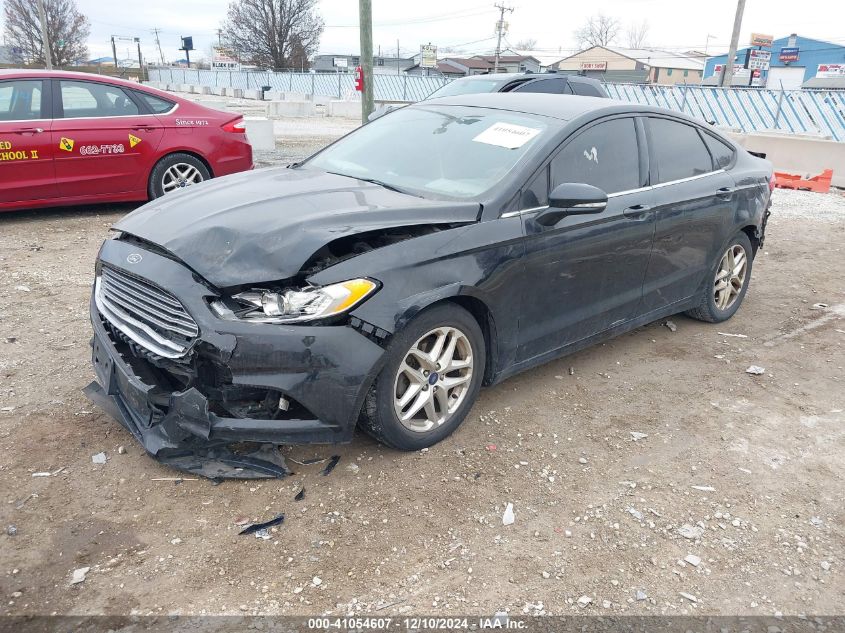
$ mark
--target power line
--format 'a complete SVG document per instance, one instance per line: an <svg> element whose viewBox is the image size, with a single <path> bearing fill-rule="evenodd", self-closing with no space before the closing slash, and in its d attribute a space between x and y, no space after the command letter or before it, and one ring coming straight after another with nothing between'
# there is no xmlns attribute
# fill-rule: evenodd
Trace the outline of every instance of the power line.
<svg viewBox="0 0 845 633"><path fill-rule="evenodd" d="M507 7L503 5L498 4L494 5L500 12L500 18L497 24L497 34L498 32L497 44L495 54L494 73L498 72L501 47L501 42L505 25L504 18L505 12L513 13L514 9L511 7Z"/></svg>

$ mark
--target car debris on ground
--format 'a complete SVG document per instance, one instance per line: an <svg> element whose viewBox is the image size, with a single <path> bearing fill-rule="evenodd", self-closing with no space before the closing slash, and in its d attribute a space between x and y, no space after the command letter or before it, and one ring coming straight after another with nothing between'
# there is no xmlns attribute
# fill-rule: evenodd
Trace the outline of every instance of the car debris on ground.
<svg viewBox="0 0 845 633"><path fill-rule="evenodd" d="M747 374L754 375L763 375L765 372L765 368L755 365L751 365L745 370Z"/></svg>
<svg viewBox="0 0 845 633"><path fill-rule="evenodd" d="M271 527L282 524L284 521L285 516L282 512L272 519L262 523L258 523L249 525L239 532L239 535L245 535L257 532L261 530L265 530Z"/></svg>

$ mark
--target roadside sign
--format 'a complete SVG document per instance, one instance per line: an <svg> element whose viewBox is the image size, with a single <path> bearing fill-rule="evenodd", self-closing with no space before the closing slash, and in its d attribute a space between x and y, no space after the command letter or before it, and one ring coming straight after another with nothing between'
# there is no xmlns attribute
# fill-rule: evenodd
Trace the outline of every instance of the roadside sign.
<svg viewBox="0 0 845 633"><path fill-rule="evenodd" d="M333 66L337 68L348 68L348 58L344 57L334 57L333 60Z"/></svg>
<svg viewBox="0 0 845 633"><path fill-rule="evenodd" d="M790 62L799 60L799 48L795 47L785 47L780 49L779 58L780 62Z"/></svg>
<svg viewBox="0 0 845 633"><path fill-rule="evenodd" d="M771 47L774 39L773 35L769 35L757 33L751 33L751 46Z"/></svg>
<svg viewBox="0 0 845 633"><path fill-rule="evenodd" d="M437 47L433 45L430 44L421 46L421 59L420 66L424 68L435 68L437 65Z"/></svg>
<svg viewBox="0 0 845 633"><path fill-rule="evenodd" d="M607 71L607 61L602 61L600 62L580 62L580 70L590 70Z"/></svg>
<svg viewBox="0 0 845 633"><path fill-rule="evenodd" d="M235 54L228 48L220 46L212 46L212 53L211 70L219 70L238 71L241 69L240 64Z"/></svg>
<svg viewBox="0 0 845 633"><path fill-rule="evenodd" d="M745 67L751 70L768 70L770 66L771 56L771 52L769 51L750 49Z"/></svg>
<svg viewBox="0 0 845 633"><path fill-rule="evenodd" d="M823 78L830 78L845 77L845 64L819 64L817 70L816 77Z"/></svg>

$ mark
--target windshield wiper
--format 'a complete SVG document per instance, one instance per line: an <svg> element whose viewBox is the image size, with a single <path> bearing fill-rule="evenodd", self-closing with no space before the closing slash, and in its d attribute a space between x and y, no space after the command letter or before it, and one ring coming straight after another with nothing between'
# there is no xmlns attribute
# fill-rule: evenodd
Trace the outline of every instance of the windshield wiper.
<svg viewBox="0 0 845 633"><path fill-rule="evenodd" d="M377 179L371 178L366 178L353 176L355 179L373 184L378 185L389 190L407 195L411 195L417 197L423 197L416 194L412 193L408 191Z"/></svg>

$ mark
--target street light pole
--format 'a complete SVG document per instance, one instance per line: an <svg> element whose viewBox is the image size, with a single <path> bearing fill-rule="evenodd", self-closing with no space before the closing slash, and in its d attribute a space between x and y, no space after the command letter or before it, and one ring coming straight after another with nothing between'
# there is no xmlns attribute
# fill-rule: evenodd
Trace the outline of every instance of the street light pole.
<svg viewBox="0 0 845 633"><path fill-rule="evenodd" d="M373 65L372 20L372 9L371 0L359 0L360 57L360 63L363 75L362 98L362 122L366 125L369 115L374 111L374 99L373 90L374 86Z"/></svg>
<svg viewBox="0 0 845 633"><path fill-rule="evenodd" d="M732 82L733 77L734 61L737 51L741 27L746 1L747 0L738 0L731 41L726 63L723 67L722 74L719 81L719 86L725 87L726 80Z"/></svg>
<svg viewBox="0 0 845 633"><path fill-rule="evenodd" d="M45 64L47 70L53 70L52 57L48 33L46 17L46 13L43 0L37 0L37 4L39 16L43 50L44 50Z"/></svg>

